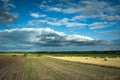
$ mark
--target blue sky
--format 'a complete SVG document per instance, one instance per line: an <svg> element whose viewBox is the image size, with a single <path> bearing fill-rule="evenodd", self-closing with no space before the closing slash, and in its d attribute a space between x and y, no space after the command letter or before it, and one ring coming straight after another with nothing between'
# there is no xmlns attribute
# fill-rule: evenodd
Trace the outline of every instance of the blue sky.
<svg viewBox="0 0 120 80"><path fill-rule="evenodd" d="M120 0L0 0L0 51L70 51L80 51L85 50L83 51L96 50L120 50L120 9Z"/></svg>

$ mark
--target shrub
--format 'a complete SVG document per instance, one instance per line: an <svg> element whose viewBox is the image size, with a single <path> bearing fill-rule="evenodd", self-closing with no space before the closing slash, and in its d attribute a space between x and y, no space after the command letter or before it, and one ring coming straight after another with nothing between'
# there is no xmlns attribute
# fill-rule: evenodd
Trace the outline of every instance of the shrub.
<svg viewBox="0 0 120 80"><path fill-rule="evenodd" d="M43 55L38 55L38 57L41 57Z"/></svg>
<svg viewBox="0 0 120 80"><path fill-rule="evenodd" d="M27 54L22 55L25 57L27 57Z"/></svg>
<svg viewBox="0 0 120 80"><path fill-rule="evenodd" d="M95 55L94 58L97 58Z"/></svg>
<svg viewBox="0 0 120 80"><path fill-rule="evenodd" d="M87 60L89 58L86 57L85 59Z"/></svg>
<svg viewBox="0 0 120 80"><path fill-rule="evenodd" d="M11 55L15 57L16 56L18 55Z"/></svg>
<svg viewBox="0 0 120 80"><path fill-rule="evenodd" d="M108 57L104 57L104 61L107 61L108 59Z"/></svg>

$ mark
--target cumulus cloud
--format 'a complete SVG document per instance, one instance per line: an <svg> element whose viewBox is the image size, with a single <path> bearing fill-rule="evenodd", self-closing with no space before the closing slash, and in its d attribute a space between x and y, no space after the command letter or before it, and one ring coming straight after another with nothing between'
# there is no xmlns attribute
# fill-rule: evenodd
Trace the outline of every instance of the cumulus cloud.
<svg viewBox="0 0 120 80"><path fill-rule="evenodd" d="M115 41L114 39L114 41L98 40L92 38L87 36L77 35L73 34L75 35L69 35L62 32L59 32L49 28L18 28L16 29L4 30L0 30L0 50L5 49L21 49L21 47L24 49L32 48L32 47L36 48L45 47L52 47L57 46L55 47L68 46L88 46L105 45L115 45L120 46L120 44L118 44L120 41L120 40Z"/></svg>
<svg viewBox="0 0 120 80"><path fill-rule="evenodd" d="M15 5L14 5L10 3L9 4L9 0L2 0L4 3L2 7L0 9L0 24L7 25L12 23L15 22L18 17L18 14L16 13L10 12L10 10L9 12L10 8L15 8Z"/></svg>
<svg viewBox="0 0 120 80"><path fill-rule="evenodd" d="M68 35L62 32L58 32L53 30L49 28L22 28L20 29L16 29L6 30L0 31L0 38L1 44L5 42L6 42L6 46L8 44L9 46L9 44L13 45L20 44L25 44L29 43L30 44L37 43L39 45L44 45L42 46L46 45L51 46L55 45L58 46L64 45L65 47L66 43L68 43L69 45L70 41L89 41L93 40L92 38L84 36L76 35ZM74 36L75 38L72 37ZM63 44L64 42L65 44Z"/></svg>

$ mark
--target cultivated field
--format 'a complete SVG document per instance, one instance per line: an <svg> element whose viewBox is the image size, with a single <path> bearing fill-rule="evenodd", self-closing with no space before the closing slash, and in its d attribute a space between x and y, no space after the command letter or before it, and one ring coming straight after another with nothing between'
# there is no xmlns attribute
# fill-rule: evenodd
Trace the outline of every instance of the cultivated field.
<svg viewBox="0 0 120 80"><path fill-rule="evenodd" d="M120 70L120 57L114 58L110 58L106 57L102 58L98 57L94 58L95 57L51 57L57 59L70 61L83 63L88 64L89 64L93 65L91 64L105 67L115 68L119 68Z"/></svg>
<svg viewBox="0 0 120 80"><path fill-rule="evenodd" d="M19 57L5 56L0 56L0 80L21 80L22 78L21 79L22 73L22 67L24 63L24 59L25 60L23 57Z"/></svg>
<svg viewBox="0 0 120 80"><path fill-rule="evenodd" d="M30 56L26 57L12 56L0 56L0 80L120 80L120 69L115 69L102 67L90 65L82 64L81 63L68 61L55 59L50 57L42 56Z"/></svg>

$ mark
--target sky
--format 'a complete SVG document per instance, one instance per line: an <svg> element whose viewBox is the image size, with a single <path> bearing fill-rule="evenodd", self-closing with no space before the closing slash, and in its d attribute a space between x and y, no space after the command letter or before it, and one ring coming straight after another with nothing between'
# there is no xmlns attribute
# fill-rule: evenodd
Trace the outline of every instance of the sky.
<svg viewBox="0 0 120 80"><path fill-rule="evenodd" d="M0 0L0 51L96 51L115 50L120 50L120 0Z"/></svg>

